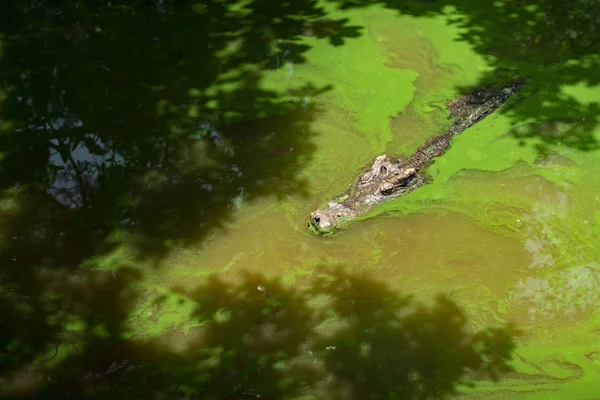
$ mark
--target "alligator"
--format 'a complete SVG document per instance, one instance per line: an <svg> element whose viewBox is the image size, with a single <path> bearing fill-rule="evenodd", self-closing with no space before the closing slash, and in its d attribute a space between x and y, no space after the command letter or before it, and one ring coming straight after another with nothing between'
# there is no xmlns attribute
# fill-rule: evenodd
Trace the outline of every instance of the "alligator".
<svg viewBox="0 0 600 400"><path fill-rule="evenodd" d="M487 85L465 94L448 104L447 108L454 123L445 133L426 142L411 156L404 160L393 158L384 154L376 157L369 167L361 173L352 187L342 194L333 198L326 207L310 214L308 225L315 233L329 234L335 231L341 223L355 218L372 210L381 203L404 196L432 180L425 170L434 159L447 151L452 137L461 133L495 111L520 89L525 80L520 78L500 86Z"/></svg>

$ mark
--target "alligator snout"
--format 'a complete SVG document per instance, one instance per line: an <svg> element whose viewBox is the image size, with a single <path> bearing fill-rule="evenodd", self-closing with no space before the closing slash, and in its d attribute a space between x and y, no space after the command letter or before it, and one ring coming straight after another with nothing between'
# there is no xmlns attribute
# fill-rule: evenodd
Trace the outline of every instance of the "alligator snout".
<svg viewBox="0 0 600 400"><path fill-rule="evenodd" d="M324 234L329 233L336 229L340 221L346 218L353 217L354 215L352 211L341 204L336 202L330 202L327 207L315 211L311 213L308 225L318 232Z"/></svg>
<svg viewBox="0 0 600 400"><path fill-rule="evenodd" d="M329 229L333 225L335 225L335 218L329 215L328 210L320 210L312 214L309 221L313 228L317 229L319 231L324 231Z"/></svg>

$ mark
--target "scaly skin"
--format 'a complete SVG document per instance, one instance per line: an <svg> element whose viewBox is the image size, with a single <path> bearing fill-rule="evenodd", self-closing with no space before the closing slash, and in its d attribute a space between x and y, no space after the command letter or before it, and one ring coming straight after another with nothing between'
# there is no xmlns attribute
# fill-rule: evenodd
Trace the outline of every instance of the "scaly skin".
<svg viewBox="0 0 600 400"><path fill-rule="evenodd" d="M378 156L366 171L362 173L354 185L346 192L336 197L324 208L310 214L309 227L317 233L326 234L331 233L344 221L350 220L370 211L381 203L406 195L421 186L427 183L430 179L424 171L434 157L438 157L447 151L452 137L461 133L495 111L520 89L524 81L520 79L499 88L483 88L462 96L450 104L448 108L455 120L454 124L442 135L432 139L418 149L415 153L405 160L396 159L383 155Z"/></svg>

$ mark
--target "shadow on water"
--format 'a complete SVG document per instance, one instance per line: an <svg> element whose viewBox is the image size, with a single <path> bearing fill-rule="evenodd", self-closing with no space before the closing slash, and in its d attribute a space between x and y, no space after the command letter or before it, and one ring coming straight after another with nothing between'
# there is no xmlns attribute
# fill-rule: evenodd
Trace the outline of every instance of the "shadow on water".
<svg viewBox="0 0 600 400"><path fill-rule="evenodd" d="M195 303L195 311L188 317L200 326L179 337L180 342L176 350L158 342L124 341L88 337L83 352L65 359L51 371L47 382L36 394L36 398L82 398L87 399L120 398L284 399L312 395L318 398L354 399L412 399L443 398L456 392L466 379L493 380L510 369L507 363L514 348L513 331L510 327L490 328L475 332L468 328L466 318L452 301L441 296L429 306L422 305L365 276L349 274L340 268L322 268L294 289L260 275L245 274L236 282L228 282L216 277L193 290L185 293L185 297Z"/></svg>
<svg viewBox="0 0 600 400"><path fill-rule="evenodd" d="M299 175L314 150L315 133L309 125L318 111L311 98L331 88L308 84L278 91L264 87L261 71L302 63L309 46L299 43L306 27L326 14L314 1L283 3L275 1L241 3L216 0L203 2L135 1L79 1L63 3L48 1L3 1L0 10L2 68L0 72L0 238L0 349L0 373L17 373L64 341L64 326L81 325L97 330L101 342L116 337L110 329L96 324L94 319L106 317L105 325L118 326L129 312L130 303L121 298L136 278L126 270L115 271L125 266L120 251L126 246L137 250L133 265L158 265L172 246L200 242L213 229L224 228L237 204L268 196L305 195L307 184ZM324 28L310 28L333 45L342 45L346 37L356 37L361 31L344 20L334 20ZM93 272L105 255L113 258L108 266L115 272ZM112 283L112 289L88 281L98 275ZM102 353L103 345L95 343L97 355ZM80 292L86 295L82 304L77 297ZM107 306L111 315L97 309Z"/></svg>
<svg viewBox="0 0 600 400"><path fill-rule="evenodd" d="M329 88L306 85L283 93L263 88L260 71L302 61L308 46L298 44L305 21L325 13L312 2L286 8L273 1L239 8L217 1L198 4L147 2L105 5L95 2L79 2L55 7L49 2L16 2L14 11L4 4L4 67L0 77L7 96L2 108L3 125L0 145L3 150L1 187L6 201L18 198L18 208L9 224L41 227L56 235L72 235L82 257L111 246L106 239L115 230L134 231L144 246L142 254L161 255L171 244L198 241L210 230L228 219L236 201L249 201L258 196L304 194L306 183L296 176L314 149L309 123L316 111L309 100ZM357 36L358 29L339 23L330 36L338 43L344 35ZM242 122L255 119L251 126Z"/></svg>

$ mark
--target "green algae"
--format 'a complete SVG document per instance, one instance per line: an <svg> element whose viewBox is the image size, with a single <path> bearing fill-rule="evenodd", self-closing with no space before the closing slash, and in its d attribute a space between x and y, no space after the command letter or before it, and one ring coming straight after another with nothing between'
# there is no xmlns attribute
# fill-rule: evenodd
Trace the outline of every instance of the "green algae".
<svg viewBox="0 0 600 400"><path fill-rule="evenodd" d="M563 319L579 315L592 322L598 318L599 300L595 292L599 254L595 245L598 235L598 212L589 212L598 208L598 199L586 191L584 187L597 187L599 171L596 154L575 150L559 140L546 141L540 121L550 121L551 127L565 136L581 122L569 120L571 113L565 109L540 109L536 118L515 125L512 115L515 107L531 107L527 100L527 94L524 99L510 102L501 110L454 139L450 151L436 159L429 171L435 178L432 183L408 196L386 204L360 220L366 220L387 213L405 217L414 213L446 209L465 214L487 229L524 240L533 260L530 267L539 271L516 281L514 293L505 299L498 318L509 319L516 309L529 302L529 316L542 315ZM470 392L477 398L566 398L574 395L587 399L592 392L590 376L596 373L597 367L592 368L589 360L581 355L594 349L594 345L583 341L569 349L546 348L535 345L535 341L548 340L542 327L535 335L536 339L521 345L515 365L522 378L513 380L508 384L480 384ZM427 36L430 42L437 44L436 63L452 66L447 79L421 96L417 91L411 105L421 120L439 118L432 114L432 99L439 105L453 96L453 84L467 77L467 82L475 82L478 76L488 70L479 55L464 48L459 52L453 35L457 35L441 25L441 29L430 29ZM579 85L562 87L565 95L572 96L584 104L592 104L600 95L597 89ZM440 133L423 131L417 138L410 138L412 145L402 144L402 132L389 144L385 151L405 154L419 141ZM569 199L569 208L559 208L561 193L566 193ZM529 186L543 188L544 194L528 193ZM379 260L381 252L390 250L374 249L373 257ZM597 138L600 130L588 131L592 138ZM560 343L566 339L559 334L553 341ZM547 243L550 248L538 247L539 243ZM547 378L539 378L541 367ZM572 375L581 366L583 372ZM467 303L467 309L478 307ZM353 225L347 229L360 229Z"/></svg>
<svg viewBox="0 0 600 400"><path fill-rule="evenodd" d="M318 86L332 86L332 90L321 96L319 101L333 107L341 108L338 112L349 113L354 122L354 128L370 138L373 151L382 150L387 142L392 139L389 124L389 118L403 110L412 100L414 92L413 85L416 75L414 71L390 68L385 65L385 56L378 50L378 45L367 34L354 39L350 39L342 46L337 47L316 38L306 38L305 42L312 47L306 54L307 64L295 65L290 69L271 74L267 79L267 88L270 84L279 88L288 86L292 88L299 83L310 82ZM376 8L368 8L358 11L331 11L330 18L347 17L350 23L365 26L365 21L380 18L389 18L389 12Z"/></svg>
<svg viewBox="0 0 600 400"><path fill-rule="evenodd" d="M304 38L305 43L311 47L306 54L307 64L297 64L287 61L289 67L269 74L265 80L265 88L289 91L310 82L318 87L331 86L330 90L313 99L304 99L304 101L316 104L320 114L313 126L321 135L316 138L317 150L313 156L315 161L306 170L306 176L322 176L328 190L341 189L343 182L327 182L326 170L341 168L350 175L368 161L372 154L385 151L387 144L395 138L389 124L390 118L401 112L413 101L415 80L418 76L414 71L386 66L387 56L381 51L380 44L372 39L371 35L363 35L357 38L348 39L343 46L335 46L316 38ZM372 7L360 11L341 11L331 10L331 18L348 18L350 23L364 26L367 31L371 22L389 19L392 12Z"/></svg>
<svg viewBox="0 0 600 400"><path fill-rule="evenodd" d="M592 282L597 281L595 265L565 263L576 253L589 260L597 259L594 239L600 225L600 212L587 217L592 223L583 226L584 210L597 209L597 200L577 189L583 184L597 183L599 174L593 156L551 145L549 149L567 161L557 164L549 157L540 155L540 141L530 140L520 144L512 135L515 128L508 114L497 113L453 140L451 151L436 160L429 172L435 177L432 183L407 197L387 204L363 219L365 223L378 215L390 213L402 217L440 210L451 210L468 216L486 229L521 239L543 233L552 248L528 247L538 268L539 274L527 273L525 278L514 278L514 290L501 300L493 316L499 321L506 321L527 302L539 308L532 314L536 316L563 313L568 317L575 311L596 315L597 297ZM385 64L389 57L380 53L382 48L375 35L351 40L348 45L338 49L311 38L305 39L313 46L306 65L298 65L270 74L267 86L289 89L308 81L324 84L333 83L333 89L310 101L326 107L314 124L323 132L318 141L321 146L313 162L307 169L309 175L321 177L327 183L315 182L316 198L325 192L345 188L355 173L373 156L383 151L394 152L395 146L403 141L403 133L390 130L390 119L412 106L419 118L436 120L432 128L440 127L434 104L439 105L456 94L455 83L468 76L472 83L485 68L484 64L473 63L479 56L454 42L442 19L421 22L432 29L430 40L436 47L437 63L451 66L446 77L421 96L414 90L420 76L414 72L388 68ZM597 366L582 354L594 350L594 344L579 344L568 347L562 346L566 333L554 335L552 346L539 344L550 341L544 332L548 329L560 330L549 323L528 329L529 340L521 343L514 362L517 374L498 383L480 382L473 388L464 387L464 398L517 398L521 399L562 398L573 395L583 398L593 390L590 376L597 372ZM226 324L231 322L229 311L222 310L214 315L214 321L200 321L193 318L194 302L157 285L158 295L148 297L131 316L130 338L136 335L158 337L173 329L189 329L209 323ZM559 216L548 218L547 211L556 208L557 202L540 203L540 197L527 193L526 187L534 183L545 190L567 191L576 204L560 211ZM304 267L281 265L284 285L292 288L314 273L315 259L307 258L301 262ZM471 315L488 314L495 300L484 300L497 296L490 290L476 289L466 282L461 290L477 292L478 303L462 303ZM339 16L350 16L355 23L379 24L378 17L387 22L388 12L372 8L363 13L340 12ZM388 262L385 256L396 249L370 242L366 256L372 265ZM264 259L266 255L256 252L247 257L237 256L217 267L223 274L250 263L253 257ZM298 199L280 202L276 207L284 209L288 224L299 224ZM323 320L317 329L325 333L344 328L335 312ZM173 265L173 270L160 276L169 280L191 272L189 268ZM368 358L371 350L368 343L357 343L361 360ZM411 141L415 144L440 132L424 131ZM185 278L203 279L210 273L201 269ZM428 287L421 283L417 290L433 293L439 286L433 284ZM325 299L314 298L315 308L327 304ZM339 262L340 258L325 255L326 262ZM410 147L399 144L397 152L406 153ZM449 46L461 46L462 53ZM588 322L583 329L589 329L594 323ZM595 96L586 92L592 102ZM486 325L474 320L473 325ZM437 268L445 268L441 260ZM348 229L360 229L358 224Z"/></svg>
<svg viewBox="0 0 600 400"><path fill-rule="evenodd" d="M404 198L385 204L349 228L346 236L327 238L324 245L305 234L303 216L312 205L298 198L261 203L239 213L229 232L206 239L202 251L181 250L164 263L166 270L157 273L134 257L132 240L116 232L111 239L116 248L105 256L87 260L83 266L113 272L125 267L138 267L145 275L135 289L141 295L127 319L124 339L156 339L175 331L191 332L194 328L231 323L231 311L222 307L210 320L196 317L197 302L172 288L179 281L202 282L216 273L226 275L248 266L282 277L283 287L308 290L302 282L315 274L317 264L345 263L378 276L387 268L394 269L389 281L408 281L413 291L426 295L445 290L470 293L461 304L471 319L470 327L485 327L490 318L498 322L517 320L526 331L512 363L517 372L499 382L479 381L474 388L465 387L461 397L491 399L589 398L597 389L598 358L595 334L600 318L600 300L595 290L600 279L597 239L600 233L600 201L592 189L600 185L600 168L596 153L587 153L543 140L543 136L525 137L529 132L547 129L536 119L514 123L510 107L530 107L526 99L493 115L453 140L451 149L428 169L434 182ZM311 203L344 190L360 168L382 151L403 156L443 129L444 102L458 95L457 85L471 85L490 69L484 58L458 38L462 29L446 25L453 15L422 18L403 16L375 6L358 11L332 11L332 17L349 18L352 23L364 26L366 34L338 47L312 37L303 39L311 47L305 64L294 65L289 59L282 70L269 72L264 87L286 94L308 82L333 88L313 98L288 96L293 100L321 107L313 126L320 132L315 157L303 173L312 179ZM481 245L491 254L495 243L502 248L492 255L502 262L501 253L517 240L531 261L519 264L516 272L507 264L505 273L512 284L503 294L480 283L502 266L488 264L482 267L471 257ZM460 225L450 235L465 231L458 250L442 246L446 238L435 236L436 225L449 211L468 218L476 227L457 217L448 217L448 224ZM432 227L412 249L393 241L399 230L417 230L402 220L423 217ZM581 85L564 87L564 93L589 105L600 97L596 89ZM450 290L446 283L455 271L446 271L452 260L464 259L474 275L466 275ZM556 129L566 131L577 125L566 110L552 110L538 114L549 121L561 120ZM316 329L326 335L344 327L338 313L330 311ZM366 361L373 352L369 343L356 341L358 359ZM89 328L75 317L67 321L66 330L75 333ZM77 349L61 343L52 362L65 358ZM327 299L316 296L308 301L314 309L326 309ZM416 122L427 128L407 132L409 112ZM225 75L213 93L232 91ZM409 251L433 264L429 270L410 257ZM228 114L229 121L242 121L248 114ZM218 354L206 362L213 368L222 360ZM95 326L97 336L107 336L106 328ZM395 216L395 221L378 222L385 214ZM323 273L315 277L332 282L336 279ZM198 111L190 107L187 115L194 120ZM496 234L481 240L484 231ZM598 128L590 134L600 139ZM407 233L399 241L411 239Z"/></svg>
<svg viewBox="0 0 600 400"><path fill-rule="evenodd" d="M145 340L153 338L157 338L171 330L181 330L186 334L192 329L196 327L202 326L207 322L201 321L194 317L194 313L196 306L194 302L188 297L179 293L174 292L161 286L147 289L135 312L130 313L127 323L128 328L123 337L128 338L139 336Z"/></svg>
<svg viewBox="0 0 600 400"><path fill-rule="evenodd" d="M87 329L88 325L86 320L80 317L74 316L69 317L64 323L64 328L68 331L82 331L86 329Z"/></svg>

